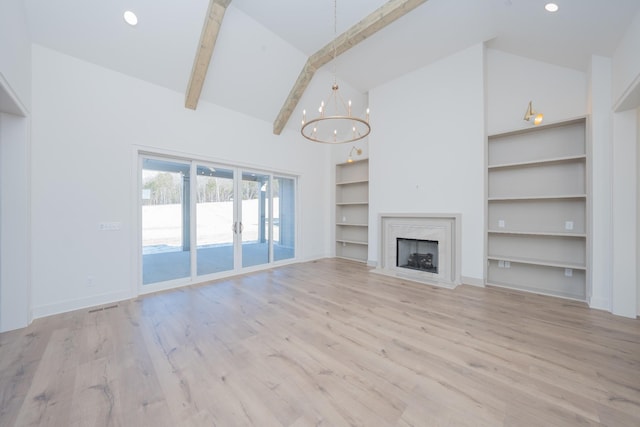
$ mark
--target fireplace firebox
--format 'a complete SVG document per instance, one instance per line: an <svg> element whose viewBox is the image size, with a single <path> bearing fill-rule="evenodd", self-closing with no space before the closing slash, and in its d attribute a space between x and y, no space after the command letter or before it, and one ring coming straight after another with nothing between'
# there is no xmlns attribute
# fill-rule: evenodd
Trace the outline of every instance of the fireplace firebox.
<svg viewBox="0 0 640 427"><path fill-rule="evenodd" d="M438 274L438 241L430 240L425 240L402 238L396 238L397 246L396 266L398 267L429 272Z"/></svg>

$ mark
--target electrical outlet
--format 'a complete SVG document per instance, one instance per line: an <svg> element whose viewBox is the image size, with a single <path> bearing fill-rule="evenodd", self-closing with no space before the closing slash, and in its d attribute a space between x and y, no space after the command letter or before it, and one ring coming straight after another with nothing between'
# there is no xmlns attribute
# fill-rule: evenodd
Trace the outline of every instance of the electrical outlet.
<svg viewBox="0 0 640 427"><path fill-rule="evenodd" d="M564 275L567 277L572 277L573 273L572 269L570 268L565 268L564 271Z"/></svg>
<svg viewBox="0 0 640 427"><path fill-rule="evenodd" d="M501 219L499 220L498 221L498 227L501 228L505 228L505 220Z"/></svg>
<svg viewBox="0 0 640 427"><path fill-rule="evenodd" d="M574 229L574 222L572 221L565 221L565 230L570 231Z"/></svg>

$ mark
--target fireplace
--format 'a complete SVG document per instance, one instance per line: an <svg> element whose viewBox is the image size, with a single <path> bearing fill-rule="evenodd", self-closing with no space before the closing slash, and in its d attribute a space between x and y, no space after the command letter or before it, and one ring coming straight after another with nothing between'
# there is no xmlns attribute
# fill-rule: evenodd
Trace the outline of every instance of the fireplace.
<svg viewBox="0 0 640 427"><path fill-rule="evenodd" d="M402 268L424 271L438 274L438 241L430 240L413 239L403 238L396 238L397 247L396 266Z"/></svg>
<svg viewBox="0 0 640 427"><path fill-rule="evenodd" d="M461 247L460 229L461 219L461 214L380 214L379 255L377 266L372 272L410 280L449 288L453 288L460 283Z"/></svg>

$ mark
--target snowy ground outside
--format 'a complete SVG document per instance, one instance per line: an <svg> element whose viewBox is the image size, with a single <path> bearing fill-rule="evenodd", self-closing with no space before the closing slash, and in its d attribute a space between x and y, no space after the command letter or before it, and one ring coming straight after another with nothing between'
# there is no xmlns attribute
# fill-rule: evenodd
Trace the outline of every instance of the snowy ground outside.
<svg viewBox="0 0 640 427"><path fill-rule="evenodd" d="M182 240L182 208L180 204L142 206L142 228L143 254L170 251L181 250ZM198 247L233 243L233 201L222 202L198 203L196 209L197 227L196 231ZM258 237L258 226L259 218L258 199L242 201L243 242L256 241ZM274 224L274 241L278 241L279 233L278 221L279 215L278 209L279 205L277 197L274 201L274 216L276 220ZM265 208L268 212L268 202Z"/></svg>

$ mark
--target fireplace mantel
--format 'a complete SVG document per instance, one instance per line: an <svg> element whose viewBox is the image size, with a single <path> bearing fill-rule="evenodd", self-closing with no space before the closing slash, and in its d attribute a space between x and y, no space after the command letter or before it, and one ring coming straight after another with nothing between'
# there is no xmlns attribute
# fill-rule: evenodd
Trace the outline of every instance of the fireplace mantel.
<svg viewBox="0 0 640 427"><path fill-rule="evenodd" d="M461 214L427 213L386 213L379 215L378 223L379 227L378 266L372 272L452 289L462 282L460 270L461 262ZM440 261L440 267L436 273L414 270L398 267L396 261L396 242L397 238L422 239L439 241L438 257Z"/></svg>

